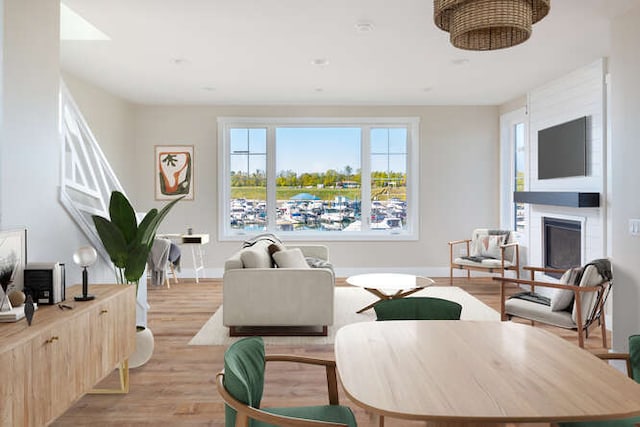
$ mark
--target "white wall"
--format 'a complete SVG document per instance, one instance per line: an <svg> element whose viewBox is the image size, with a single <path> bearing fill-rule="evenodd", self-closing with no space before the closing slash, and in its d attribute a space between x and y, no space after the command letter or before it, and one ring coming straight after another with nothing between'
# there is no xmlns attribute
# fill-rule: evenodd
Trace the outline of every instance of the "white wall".
<svg viewBox="0 0 640 427"><path fill-rule="evenodd" d="M640 51L636 43L640 38L640 5L614 21L612 25L612 48L609 65L611 74L612 102L611 112L612 128L611 155L611 179L612 247L615 281L613 297L613 346L617 349L627 349L627 336L640 333L640 243L640 238L631 236L627 232L628 218L640 218L640 194L637 187L640 182L640 169L635 161L640 158Z"/></svg>
<svg viewBox="0 0 640 427"><path fill-rule="evenodd" d="M583 222L584 244L582 252L582 263L605 256L607 252L606 247L606 222L605 151L604 133L605 123L604 117L605 107L605 60L599 60L531 91L529 95L529 174L527 178L529 182L529 191L581 191L601 193L601 206L597 208L577 208L541 205L530 205L529 214L529 249L529 264L534 265L543 265L542 217L552 217L570 219ZM588 116L587 143L587 153L588 171L586 176L539 180L537 176L537 136L539 130L566 122L584 116Z"/></svg>
<svg viewBox="0 0 640 427"><path fill-rule="evenodd" d="M434 275L448 275L448 241L467 237L476 226L498 226L498 170L495 166L498 161L498 107L275 107L163 107L137 106L136 111L136 134L138 173L136 191L130 191L140 210L163 206L154 200L153 157L153 145L191 144L195 146L194 160L195 200L179 202L160 229L165 232L183 232L190 226L197 232L209 232L213 242L207 246L205 264L210 275L219 275L225 259L240 246L238 242L218 242L217 236L217 116L305 117L336 116L419 116L421 121L420 173L420 240L411 242L326 242L339 275L362 271L382 270L411 271Z"/></svg>
<svg viewBox="0 0 640 427"><path fill-rule="evenodd" d="M59 132L59 0L3 0L2 41L3 58L2 81L2 126L0 133L0 229L28 228L28 262L64 262L67 266L67 284L80 282L80 270L72 263L72 253L87 242L58 201L58 187L60 176L61 139ZM91 278L96 279L106 272L104 266L95 266Z"/></svg>

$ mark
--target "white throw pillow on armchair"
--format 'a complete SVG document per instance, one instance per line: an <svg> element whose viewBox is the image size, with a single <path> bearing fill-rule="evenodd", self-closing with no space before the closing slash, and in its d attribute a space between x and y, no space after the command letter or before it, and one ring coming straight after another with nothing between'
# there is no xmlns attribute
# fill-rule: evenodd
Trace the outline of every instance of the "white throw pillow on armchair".
<svg viewBox="0 0 640 427"><path fill-rule="evenodd" d="M300 248L294 248L290 249L274 252L272 255L274 261L279 268L311 268L306 261L304 256Z"/></svg>
<svg viewBox="0 0 640 427"><path fill-rule="evenodd" d="M573 291L565 289L555 288L550 296L551 303L550 307L552 311L561 311L567 309L573 301L575 295ZM576 285L575 281L578 275L581 271L581 268L571 268L565 272L559 280L559 284Z"/></svg>

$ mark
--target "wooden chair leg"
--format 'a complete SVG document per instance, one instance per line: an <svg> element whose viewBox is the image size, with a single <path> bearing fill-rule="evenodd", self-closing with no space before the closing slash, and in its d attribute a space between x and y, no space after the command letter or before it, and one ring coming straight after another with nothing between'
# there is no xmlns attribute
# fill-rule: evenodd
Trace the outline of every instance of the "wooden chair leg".
<svg viewBox="0 0 640 427"><path fill-rule="evenodd" d="M601 317L600 322L602 338L603 348L608 348L608 344L607 339L605 321L604 312L601 312Z"/></svg>
<svg viewBox="0 0 640 427"><path fill-rule="evenodd" d="M169 262L169 267L174 280L174 284L178 284L179 283L178 280L173 263Z"/></svg>

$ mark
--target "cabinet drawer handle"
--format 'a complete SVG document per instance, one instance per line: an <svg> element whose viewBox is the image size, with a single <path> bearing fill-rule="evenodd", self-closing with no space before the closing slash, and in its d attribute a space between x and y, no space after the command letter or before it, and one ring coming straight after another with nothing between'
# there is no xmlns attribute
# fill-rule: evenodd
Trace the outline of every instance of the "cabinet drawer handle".
<svg viewBox="0 0 640 427"><path fill-rule="evenodd" d="M100 315L107 313L108 313L108 310L107 309L103 309L100 311Z"/></svg>
<svg viewBox="0 0 640 427"><path fill-rule="evenodd" d="M58 336L54 336L52 337L47 340L46 341L47 344L52 343L55 341L59 340L59 337Z"/></svg>

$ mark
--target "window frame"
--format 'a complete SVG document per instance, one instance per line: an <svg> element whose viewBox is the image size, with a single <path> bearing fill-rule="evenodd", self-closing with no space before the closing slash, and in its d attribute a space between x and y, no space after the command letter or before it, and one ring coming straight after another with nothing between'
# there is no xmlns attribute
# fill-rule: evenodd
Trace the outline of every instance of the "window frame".
<svg viewBox="0 0 640 427"><path fill-rule="evenodd" d="M419 129L420 119L416 117L359 117L355 118L339 117L306 117L294 118L272 117L218 117L218 236L221 241L233 241L244 240L254 233L232 228L227 220L230 216L230 128L266 128L266 168L267 180L266 199L269 217L275 218L276 196L275 174L276 170L275 139L276 127L357 127L361 129L361 170L367 169L366 173L361 173L361 197L368 202L362 204L361 217L369 224L371 202L370 175L370 134L372 128L388 128L399 127L407 129L407 198L408 202L407 213L408 219L405 230L364 230L359 232L297 231L275 231L268 229L263 232L274 232L284 239L304 241L411 240L418 240L419 236ZM269 220L267 227L273 223Z"/></svg>
<svg viewBox="0 0 640 427"><path fill-rule="evenodd" d="M501 181L500 204L500 208L501 228L515 231L517 235L521 238L528 233L529 221L525 229L520 232L516 231L516 226L514 214L514 207L515 203L514 198L515 185L514 181L515 173L515 161L516 157L515 148L515 126L521 123L524 127L523 131L524 143L524 191L528 191L530 174L529 161L529 140L528 136L529 126L528 114L526 108L523 107L504 114L500 117L501 138L500 183ZM529 205L525 204L525 218L529 219Z"/></svg>

